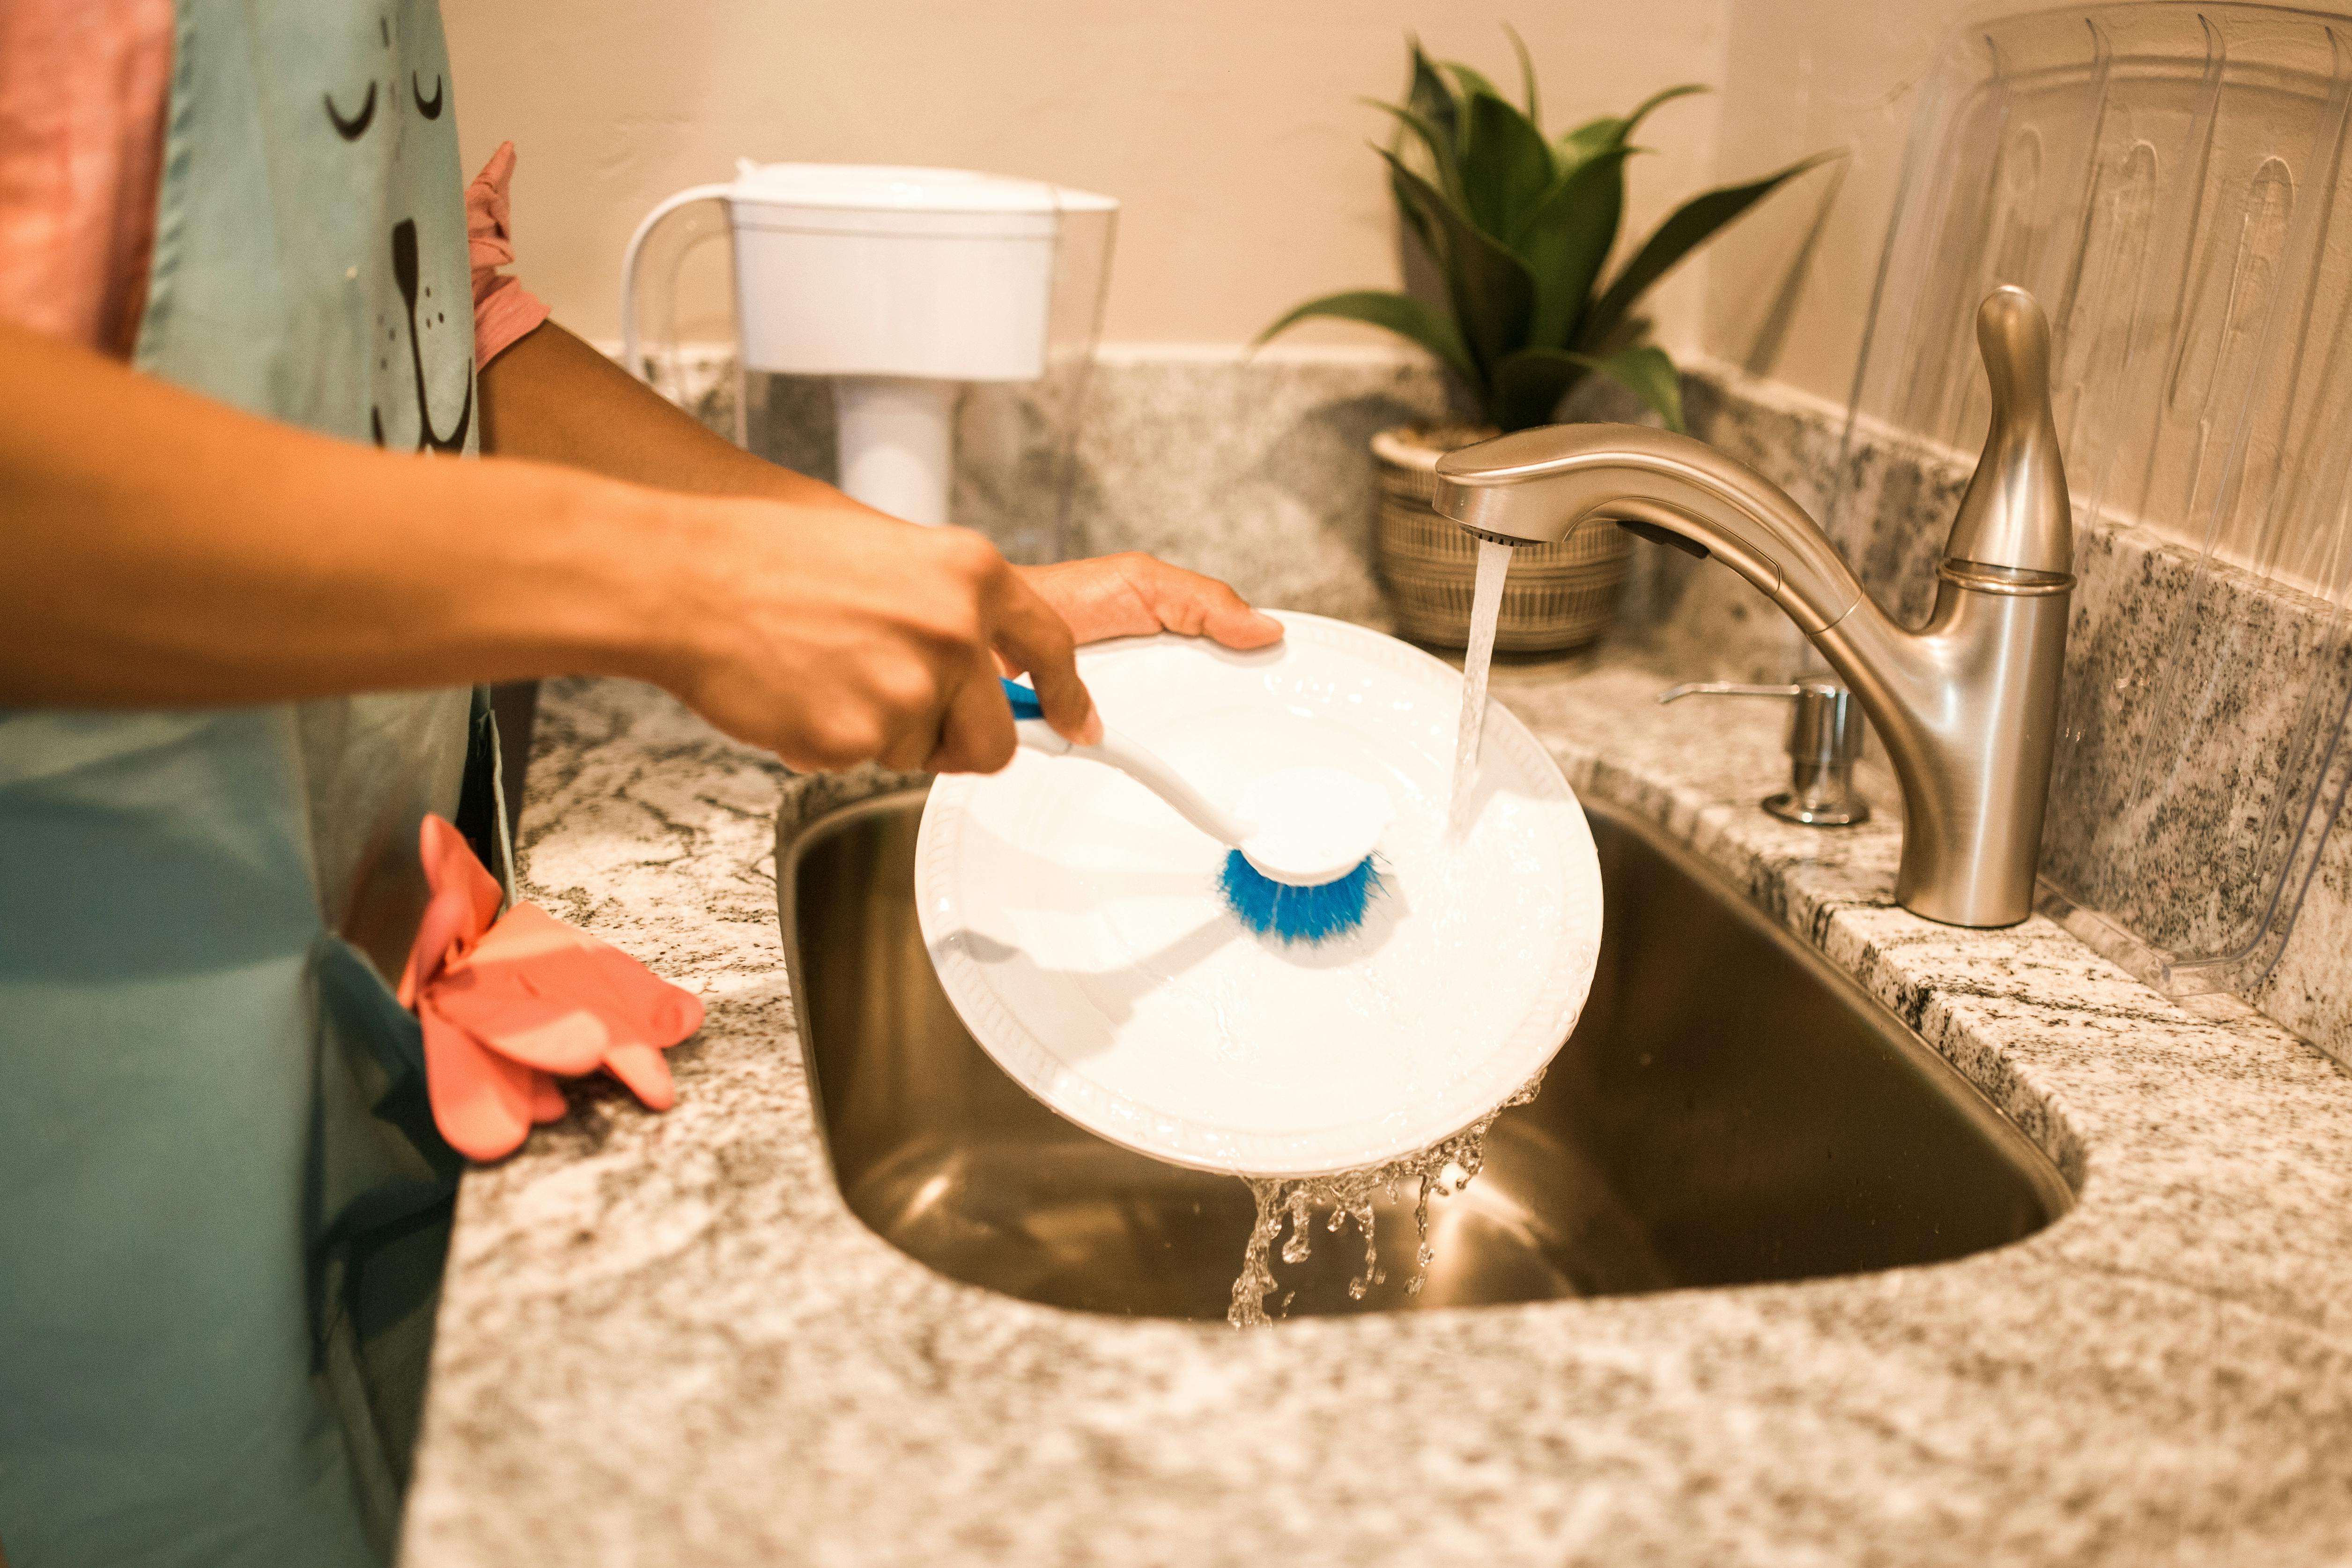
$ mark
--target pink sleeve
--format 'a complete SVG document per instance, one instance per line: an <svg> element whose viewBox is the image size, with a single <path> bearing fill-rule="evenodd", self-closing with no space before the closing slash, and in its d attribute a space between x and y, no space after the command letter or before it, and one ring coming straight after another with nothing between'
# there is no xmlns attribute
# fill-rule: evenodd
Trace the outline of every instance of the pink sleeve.
<svg viewBox="0 0 2352 1568"><path fill-rule="evenodd" d="M509 186L517 159L511 142L501 144L466 191L466 204L474 310L477 365L481 367L546 320L550 308L522 287L519 280L499 270L514 260L509 214Z"/></svg>
<svg viewBox="0 0 2352 1568"><path fill-rule="evenodd" d="M128 360L134 346L145 300L174 43L173 0L0 0L0 318Z"/></svg>

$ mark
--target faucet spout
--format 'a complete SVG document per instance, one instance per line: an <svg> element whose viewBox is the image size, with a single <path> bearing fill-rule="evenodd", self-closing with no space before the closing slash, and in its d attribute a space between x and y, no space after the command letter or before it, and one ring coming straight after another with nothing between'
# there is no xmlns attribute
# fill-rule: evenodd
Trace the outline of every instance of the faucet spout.
<svg viewBox="0 0 2352 1568"><path fill-rule="evenodd" d="M1508 544L1555 543L1589 521L1611 521L1656 541L1723 562L1770 597L1810 635L1833 626L1866 597L1863 587L1801 507L1776 485L1719 451L1688 437L1633 425L1588 424L1530 428L1446 455L1438 463L1434 508L1474 534Z"/></svg>
<svg viewBox="0 0 2352 1568"><path fill-rule="evenodd" d="M1638 426L1557 426L1518 432L1444 456L1437 465L1433 508L1475 535L1510 544L1558 542L1587 522L1606 521L1729 565L1794 619L1855 695L1887 752L1905 795L1905 838L1895 893L1903 906L1937 921L1976 928L2012 924L2030 914L2053 751L2071 587L2071 513L2048 394L2048 328L2039 306L2022 289L2001 288L1979 307L1977 332L1993 396L1992 429L1939 563L1937 604L1923 627L1906 630L1874 604L1815 522L1785 491L1739 462L1689 437Z"/></svg>

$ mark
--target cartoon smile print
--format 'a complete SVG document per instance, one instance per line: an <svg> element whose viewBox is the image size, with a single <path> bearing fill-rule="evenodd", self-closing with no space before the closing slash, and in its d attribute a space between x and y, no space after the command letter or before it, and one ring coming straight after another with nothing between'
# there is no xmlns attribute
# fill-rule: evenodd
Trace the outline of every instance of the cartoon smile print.
<svg viewBox="0 0 2352 1568"><path fill-rule="evenodd" d="M426 387L419 328L420 268L417 229L415 218L403 218L392 226L390 239L394 276L404 300L418 417L417 451L455 452L462 450L470 426L474 378L467 374L464 400L453 434L446 437L436 434ZM326 115L335 132L345 142L355 142L366 133L375 120L379 102L376 81L371 79L358 110L347 117L339 110L331 93L322 94ZM417 113L426 121L438 121L446 104L445 81L437 75L431 98L425 96L418 74L411 71L411 97ZM380 447L387 446L381 406L370 404L372 436ZM385 49L390 49L388 21L379 17L379 32ZM396 82L393 89L392 108L399 109Z"/></svg>

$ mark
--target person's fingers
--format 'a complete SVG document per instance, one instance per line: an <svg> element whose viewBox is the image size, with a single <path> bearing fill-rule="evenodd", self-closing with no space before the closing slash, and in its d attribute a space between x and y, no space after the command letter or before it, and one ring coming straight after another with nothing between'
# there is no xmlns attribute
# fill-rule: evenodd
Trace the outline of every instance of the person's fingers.
<svg viewBox="0 0 2352 1568"><path fill-rule="evenodd" d="M1102 728L1089 694L1075 666L1075 638L1061 615L1008 567L992 577L988 607L993 644L1017 669L1029 673L1046 719L1058 734L1078 744L1094 744L1101 739Z"/></svg>
<svg viewBox="0 0 2352 1568"><path fill-rule="evenodd" d="M937 745L923 765L927 772L994 773L1010 763L1017 743L1011 710L994 669L993 657L976 657L950 697Z"/></svg>
<svg viewBox="0 0 2352 1568"><path fill-rule="evenodd" d="M873 759L881 766L895 772L911 772L928 768L929 759L937 748L937 730L923 734L911 727L902 727L897 730Z"/></svg>
<svg viewBox="0 0 2352 1568"><path fill-rule="evenodd" d="M1283 637L1280 622L1252 608L1239 595L1221 581L1171 565L1140 552L1018 570L1064 617L1081 644L1115 637L1147 635L1165 629L1193 636L1205 635L1225 646L1242 650L1267 646Z"/></svg>
<svg viewBox="0 0 2352 1568"><path fill-rule="evenodd" d="M1244 650L1265 647L1283 637L1281 622L1255 609L1224 582L1145 557L1150 568L1148 586L1139 585L1162 625L1195 635L1206 635L1223 646Z"/></svg>
<svg viewBox="0 0 2352 1568"><path fill-rule="evenodd" d="M948 684L953 673L939 671L927 658L877 658L865 671L872 721L866 728L876 736L869 755L884 767L903 773L922 768L938 746L950 694Z"/></svg>
<svg viewBox="0 0 2352 1568"><path fill-rule="evenodd" d="M1149 598L1122 565L1129 560L1149 565L1150 558L1138 555L1085 559L1016 570L1066 620L1078 643L1085 644L1117 637L1150 635L1164 628Z"/></svg>

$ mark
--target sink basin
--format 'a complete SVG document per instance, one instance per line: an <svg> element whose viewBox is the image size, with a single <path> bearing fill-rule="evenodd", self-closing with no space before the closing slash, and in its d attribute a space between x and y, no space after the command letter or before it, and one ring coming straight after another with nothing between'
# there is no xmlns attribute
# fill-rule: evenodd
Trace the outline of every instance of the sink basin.
<svg viewBox="0 0 2352 1568"><path fill-rule="evenodd" d="M1411 1295L1414 1191L1375 1206L1382 1279L1355 1300L1347 1285L1364 1268L1363 1238L1317 1227L1309 1258L1278 1266L1270 1306L1292 1316L1448 1308L1845 1274L1956 1258L2027 1237L2066 1210L2071 1192L2045 1156L1905 1025L1694 858L1637 821L1588 803L1608 898L1600 967L1586 1009L1533 1103L1507 1111L1491 1129L1485 1172L1460 1194L1432 1202L1433 1261L1423 1290ZM1223 1319L1255 1214L1243 1181L1167 1165L1108 1142L1059 1118L1014 1085L971 1040L939 986L918 931L911 869L924 795L915 790L850 805L811 824L780 857L780 908L802 1039L835 1177L848 1205L875 1233L947 1277L1056 1307L1173 1318Z"/></svg>

